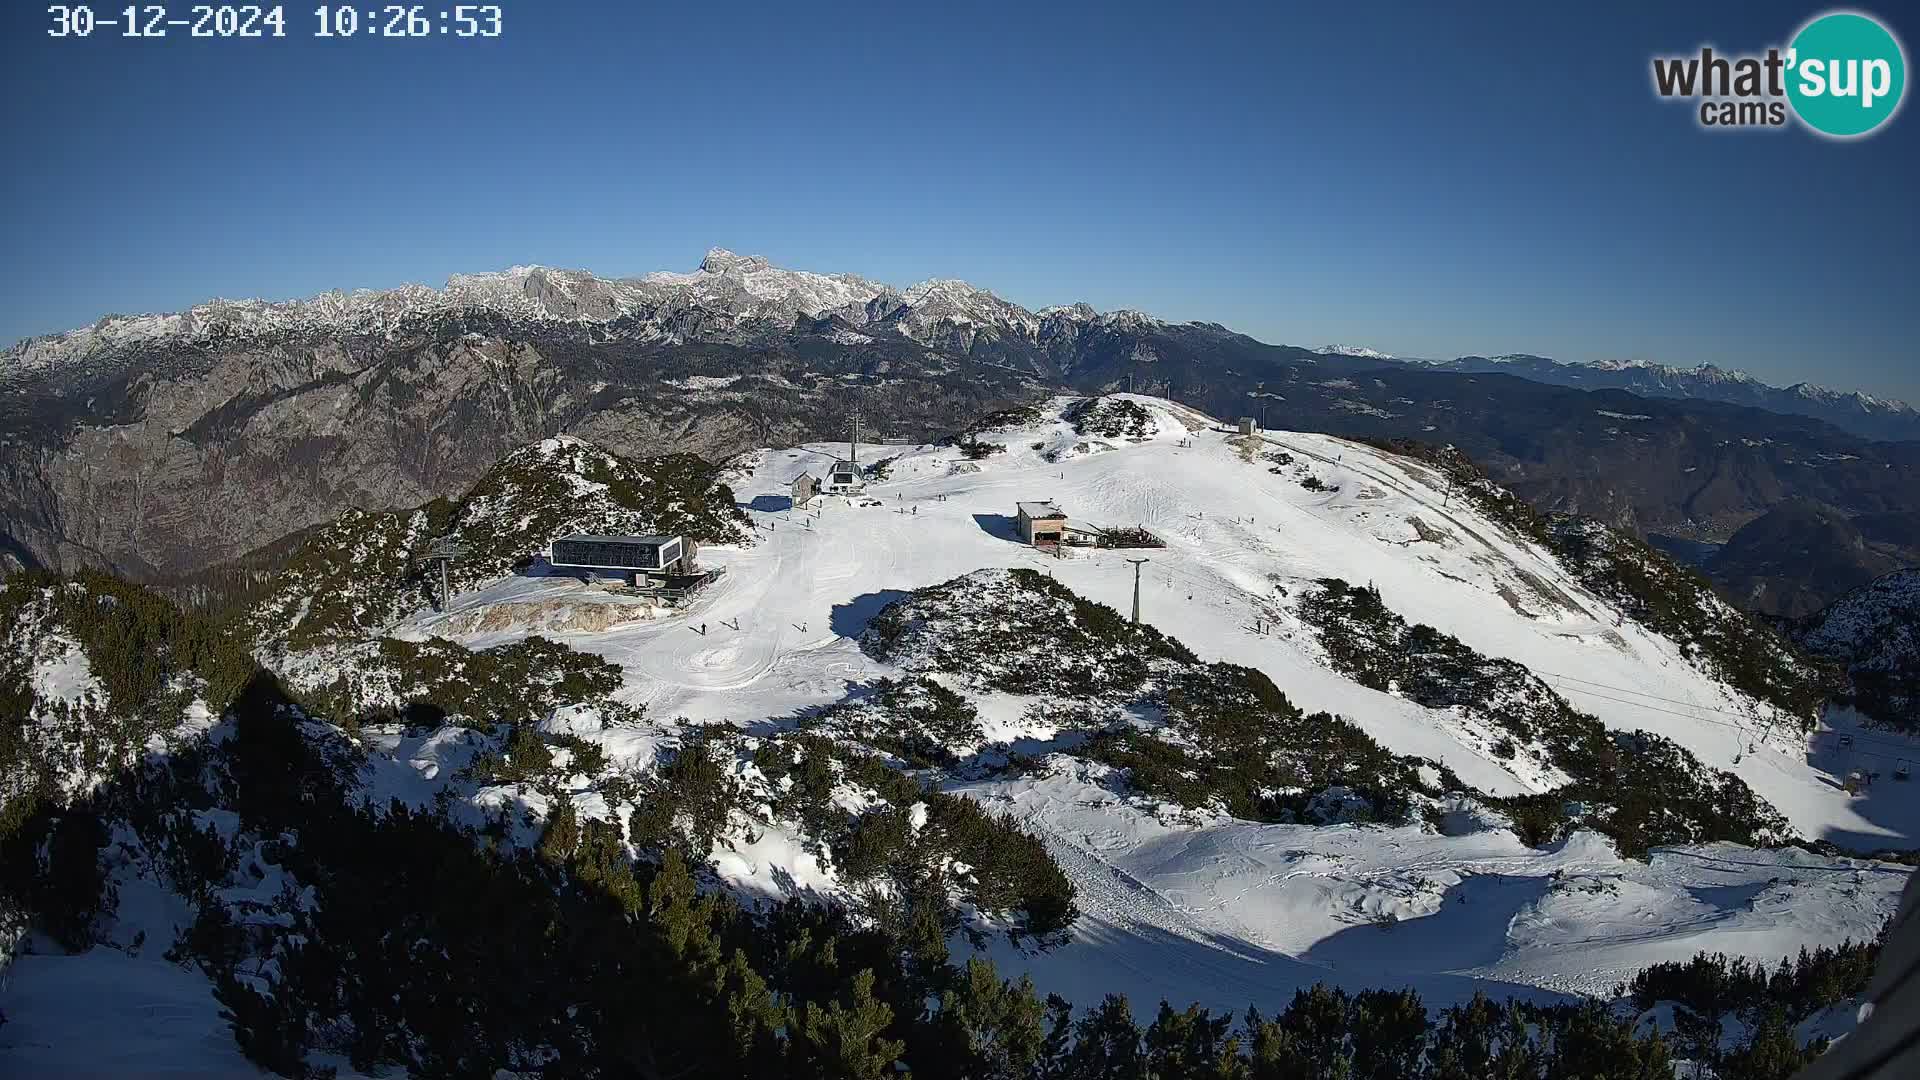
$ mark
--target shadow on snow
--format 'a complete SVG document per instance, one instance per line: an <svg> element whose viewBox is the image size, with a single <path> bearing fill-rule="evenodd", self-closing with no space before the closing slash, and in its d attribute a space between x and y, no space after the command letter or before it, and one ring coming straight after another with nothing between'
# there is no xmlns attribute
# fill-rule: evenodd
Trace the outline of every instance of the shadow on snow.
<svg viewBox="0 0 1920 1080"><path fill-rule="evenodd" d="M881 590L863 595L842 604L837 604L832 608L829 618L829 627L836 635L847 638L857 638L864 632L871 619L894 602L908 598L910 594L900 590Z"/></svg>
<svg viewBox="0 0 1920 1080"><path fill-rule="evenodd" d="M1428 915L1375 924L1357 924L1315 944L1302 958L1341 971L1365 972L1371 979L1405 976L1409 958L1416 957L1423 972L1445 973L1479 967L1497 962L1505 953L1508 928L1515 915L1544 897L1551 883L1547 877L1535 876L1472 875L1445 891L1440 908Z"/></svg>
<svg viewBox="0 0 1920 1080"><path fill-rule="evenodd" d="M972 517L977 526L984 532L996 538L1018 544L1023 544L1016 519L1008 515L985 513L974 513Z"/></svg>

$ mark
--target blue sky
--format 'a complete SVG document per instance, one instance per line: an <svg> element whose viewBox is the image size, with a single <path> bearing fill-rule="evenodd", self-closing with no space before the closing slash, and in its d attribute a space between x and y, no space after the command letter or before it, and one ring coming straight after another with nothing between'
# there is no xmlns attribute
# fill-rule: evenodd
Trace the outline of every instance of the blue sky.
<svg viewBox="0 0 1920 1080"><path fill-rule="evenodd" d="M1920 400L1920 275L1916 271L1920 121L1910 106L1875 138L1836 144L1796 130L1718 135L1698 129L1687 106L1654 100L1647 71L1651 55L1781 45L1819 5L1665 4L1586 15L1563 5L1139 5L670 5L508 0L500 41L314 40L312 5L288 5L289 38L279 41L49 40L41 4L6 5L5 253L0 339L58 330L113 312L177 309L212 296L301 296L331 288L382 287L535 261L617 275L692 267L709 245L767 255L778 264L906 282L960 276L1031 307L1075 301L1224 323L1271 342L1354 342L1415 356L1522 350L1574 360L1632 358L1741 367L1778 384L1802 379ZM1880 10L1912 48L1919 25L1892 6Z"/></svg>

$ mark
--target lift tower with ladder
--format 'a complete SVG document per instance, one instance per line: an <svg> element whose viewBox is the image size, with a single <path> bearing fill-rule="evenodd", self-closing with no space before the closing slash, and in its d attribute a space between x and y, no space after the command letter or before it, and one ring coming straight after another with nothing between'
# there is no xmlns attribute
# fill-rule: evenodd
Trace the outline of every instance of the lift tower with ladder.
<svg viewBox="0 0 1920 1080"><path fill-rule="evenodd" d="M1140 582L1141 566L1151 561L1145 558L1125 560L1133 565L1135 573L1131 622L1137 625L1140 621Z"/></svg>
<svg viewBox="0 0 1920 1080"><path fill-rule="evenodd" d="M467 548L451 539L442 539L435 542L422 559L423 563L438 564L441 581L441 612L446 612L450 607L450 578L449 567L451 562L465 555Z"/></svg>

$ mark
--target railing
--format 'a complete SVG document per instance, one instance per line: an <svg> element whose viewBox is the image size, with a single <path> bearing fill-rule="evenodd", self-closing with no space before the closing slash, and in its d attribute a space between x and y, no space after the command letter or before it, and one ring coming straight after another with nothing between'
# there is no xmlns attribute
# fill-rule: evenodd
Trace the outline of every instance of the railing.
<svg viewBox="0 0 1920 1080"><path fill-rule="evenodd" d="M691 584L679 587L661 586L620 586L615 590L623 594L662 599L670 603L677 603L695 595L704 590L726 574L726 567L716 567L701 574L697 580Z"/></svg>

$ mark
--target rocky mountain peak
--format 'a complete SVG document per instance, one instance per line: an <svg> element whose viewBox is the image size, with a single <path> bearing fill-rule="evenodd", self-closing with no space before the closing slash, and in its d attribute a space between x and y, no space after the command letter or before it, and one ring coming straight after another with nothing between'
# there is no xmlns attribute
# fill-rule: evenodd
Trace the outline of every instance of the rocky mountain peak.
<svg viewBox="0 0 1920 1080"><path fill-rule="evenodd" d="M1147 327L1165 325L1164 321L1135 309L1118 309L1100 316L1100 321L1110 326L1127 330L1136 330Z"/></svg>
<svg viewBox="0 0 1920 1080"><path fill-rule="evenodd" d="M1743 371L1723 368L1711 363L1702 363L1693 369L1693 374L1703 379L1718 381L1740 382L1744 383L1757 381L1752 376Z"/></svg>
<svg viewBox="0 0 1920 1080"><path fill-rule="evenodd" d="M741 255L722 247L715 247L708 250L699 267L701 271L714 274L722 274L732 271L748 271L770 269L771 265L767 259L761 256Z"/></svg>
<svg viewBox="0 0 1920 1080"><path fill-rule="evenodd" d="M1363 359L1373 359L1390 360L1396 358L1391 354L1364 346L1337 343L1324 345L1313 350L1317 353L1323 355L1345 356Z"/></svg>
<svg viewBox="0 0 1920 1080"><path fill-rule="evenodd" d="M603 278L584 270L521 264L502 271L452 275L442 290L412 283L388 290L332 291L308 298L284 301L212 301L176 314L109 316L86 328L28 340L0 351L0 375L36 375L100 359L137 363L172 345L242 347L261 340L308 344L362 336L388 337L475 315L525 325L623 323L620 336L635 341L741 340L785 333L799 320L831 320L844 330L889 320L907 338L937 348L970 348L973 334L984 327L996 338L1034 339L1039 321L1030 311L964 281L931 279L903 291L851 274L827 274L776 267L766 258L714 247L692 272L656 271L637 278Z"/></svg>

